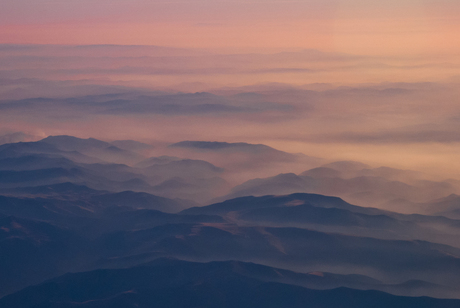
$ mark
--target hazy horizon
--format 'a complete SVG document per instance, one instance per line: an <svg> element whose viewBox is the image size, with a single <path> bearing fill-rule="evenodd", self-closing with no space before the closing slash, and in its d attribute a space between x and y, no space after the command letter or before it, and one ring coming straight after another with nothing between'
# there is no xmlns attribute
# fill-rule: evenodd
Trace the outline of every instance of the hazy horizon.
<svg viewBox="0 0 460 308"><path fill-rule="evenodd" d="M376 166L388 166L426 171L440 178L454 177L460 170L457 154L460 149L458 135L460 67L460 3L452 0L366 1L362 0L240 1L185 0L181 1L117 1L97 0L74 3L70 1L3 0L0 24L0 136L17 132L40 137L65 134L86 138L91 137L108 140L131 139L162 144L190 140L260 143L284 151L320 157L330 160L357 160Z"/></svg>

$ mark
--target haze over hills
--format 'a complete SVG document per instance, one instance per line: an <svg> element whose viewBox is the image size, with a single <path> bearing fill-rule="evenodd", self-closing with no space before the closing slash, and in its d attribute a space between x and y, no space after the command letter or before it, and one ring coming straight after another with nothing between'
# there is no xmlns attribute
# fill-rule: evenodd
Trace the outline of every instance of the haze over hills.
<svg viewBox="0 0 460 308"><path fill-rule="evenodd" d="M313 168L298 174L282 174L264 179L254 179L241 183L247 177L273 173L285 168L297 170L303 166L319 165L320 160L303 155L286 153L266 146L240 143L204 142L181 142L165 148L166 154L170 148L187 149L180 157L163 155L148 158L142 155L146 147L141 147L138 152L117 148L112 144L94 139L83 139L67 136L48 137L38 142L7 144L0 146L0 179L4 188L19 186L49 185L66 182L85 185L98 190L120 191L127 190L142 191L170 198L190 199L198 202L205 203L224 194L226 198L248 195L283 194L305 192L339 196L359 205L370 206L385 206L389 209L398 211L397 205L402 201L392 203L393 200L406 200L406 204L426 202L457 192L457 188L448 182L428 181L426 175L416 172L385 167L372 168L367 165L355 162L336 162ZM406 207L399 210L405 212L417 212L417 206ZM208 162L222 163L225 168ZM203 155L206 159L195 159Z"/></svg>
<svg viewBox="0 0 460 308"><path fill-rule="evenodd" d="M266 146L241 143L192 143L193 156L167 156L170 146L156 156L145 156L145 147L112 151L114 145L100 140L60 136L33 142L0 145L0 256L4 261L0 267L0 307L33 307L39 303L53 307L67 307L91 305L144 305L161 300L172 305L173 298L164 294L183 294L184 306L193 298L213 303L217 295L242 289L250 290L237 304L246 305L265 300L270 293L279 294L278 301L286 298L283 292L293 292L294 296L329 306L327 297L333 296L353 308L370 301L378 306L380 297L393 305L426 305L430 307L448 307L458 302L415 297L460 298L460 246L458 242L460 223L453 214L442 214L456 210L456 194L427 203L413 202L411 209L420 213L408 215L369 206L398 197L409 201L415 194L421 199L452 192L453 188L441 182L429 182L420 173L383 167L375 168L356 162L335 162L317 166L299 174L287 173L264 179L254 179L233 187L226 179L239 172L198 159L194 155L210 152L221 159L247 151L252 160L266 152L274 164L280 156L296 159L300 156L279 151ZM345 201L338 196L352 196L364 192L382 197L367 206L362 196L358 206ZM227 297L214 303L238 305ZM217 286L202 292L196 285ZM184 270L176 280L172 268ZM83 292L76 298L70 290L75 288ZM103 277L112 277L101 290ZM122 160L127 164L114 163L114 158ZM116 283L117 279L125 281L122 287ZM97 287L86 289L95 280ZM387 293L370 293L364 290L374 290ZM212 198L223 200L211 205ZM161 151L160 146L148 150Z"/></svg>
<svg viewBox="0 0 460 308"><path fill-rule="evenodd" d="M115 146L122 149L132 151L138 152L140 151L141 152L153 149L154 148L152 145L132 140L118 140L110 142L110 143Z"/></svg>
<svg viewBox="0 0 460 308"><path fill-rule="evenodd" d="M425 175L416 172L385 167L373 168L363 164L352 162L336 162L305 171L297 175L293 173L281 174L271 177L253 179L234 187L231 193L223 198L224 199L248 195L287 194L298 192L315 193L339 196L349 201L360 205L384 208L405 213L424 213L426 206L415 204L426 202L443 197L456 192L457 188L446 181L430 181L424 179ZM406 206L398 207L402 200L406 202Z"/></svg>
<svg viewBox="0 0 460 308"><path fill-rule="evenodd" d="M309 166L317 166L321 164L323 160L319 158L310 156L300 153L293 154L278 150L262 144L234 143L211 141L184 141L172 144L167 147L175 153L196 158L204 158L209 161L222 166L228 170L228 178L233 184L262 175L273 174L282 170L295 170Z"/></svg>
<svg viewBox="0 0 460 308"><path fill-rule="evenodd" d="M70 182L80 185L85 185L98 190L105 190L117 192L127 190L141 191L176 198L189 198L201 202L209 200L223 193L228 189L228 185L224 180L219 178L224 170L205 161L178 158L163 164L161 157L148 160L142 154L118 148L112 144L92 138L84 139L68 136L46 137L38 142L7 144L0 146L0 188L8 188L49 185Z"/></svg>

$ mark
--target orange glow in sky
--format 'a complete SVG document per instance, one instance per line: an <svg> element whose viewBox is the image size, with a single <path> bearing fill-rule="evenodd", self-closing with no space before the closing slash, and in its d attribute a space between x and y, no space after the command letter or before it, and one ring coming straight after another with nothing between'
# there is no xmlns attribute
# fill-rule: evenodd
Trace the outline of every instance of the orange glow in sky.
<svg viewBox="0 0 460 308"><path fill-rule="evenodd" d="M438 1L418 0L388 1L340 0L270 1L128 1L121 0L113 1L98 0L92 1L63 1L25 0L15 1L7 0L0 14L0 43L29 44L124 44L170 46L174 47L255 49L274 48L282 49L303 48L313 48L321 50L359 54L398 54L460 52L460 22L457 17L460 10L460 2L445 0Z"/></svg>

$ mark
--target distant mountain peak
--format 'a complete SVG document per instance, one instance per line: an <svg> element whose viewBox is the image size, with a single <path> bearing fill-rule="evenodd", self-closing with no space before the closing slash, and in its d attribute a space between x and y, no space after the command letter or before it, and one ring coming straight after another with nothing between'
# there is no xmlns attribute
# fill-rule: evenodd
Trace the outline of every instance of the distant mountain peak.
<svg viewBox="0 0 460 308"><path fill-rule="evenodd" d="M176 143L169 146L172 147L195 148L199 149L208 150L217 150L237 148L259 148L276 150L268 146L261 144L253 144L241 142L235 143L222 142L214 141L184 141Z"/></svg>
<svg viewBox="0 0 460 308"><path fill-rule="evenodd" d="M48 137L44 138L41 140L39 141L46 141L63 140L98 140L94 138L81 138L73 136L67 135L49 135Z"/></svg>
<svg viewBox="0 0 460 308"><path fill-rule="evenodd" d="M97 148L107 148L114 145L94 138L89 138L85 139L72 136L64 135L59 135L55 136L49 136L39 141L46 143L54 145L60 148L65 148L68 150L72 149L76 150L78 146L79 147L83 146Z"/></svg>
<svg viewBox="0 0 460 308"><path fill-rule="evenodd" d="M204 151L224 153L228 154L241 153L253 155L263 155L269 157L272 159L284 161L296 161L299 157L298 155L278 150L269 146L262 144L253 144L242 142L232 143L216 141L183 141L176 143L172 144L168 147L173 148L178 148L189 149L197 151Z"/></svg>
<svg viewBox="0 0 460 308"><path fill-rule="evenodd" d="M360 162L354 161L337 161L327 164L326 164L321 167L326 167L338 170L339 171L353 171L372 168L368 165Z"/></svg>

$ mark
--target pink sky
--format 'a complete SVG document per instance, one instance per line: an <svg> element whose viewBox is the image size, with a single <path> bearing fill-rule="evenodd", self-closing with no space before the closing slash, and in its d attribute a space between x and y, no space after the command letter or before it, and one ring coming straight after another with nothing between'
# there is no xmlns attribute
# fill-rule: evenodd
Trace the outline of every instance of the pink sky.
<svg viewBox="0 0 460 308"><path fill-rule="evenodd" d="M116 46L39 46L24 48L0 46L0 93L1 97L0 132L26 131L37 135L68 134L82 137L119 138L141 138L165 142L192 139L263 143L289 151L337 159L354 159L403 167L426 164L436 169L442 163L445 172L460 172L458 131L460 126L459 90L460 72L460 0L403 0L373 1L366 0L238 1L198 0L168 1L122 0L0 0L0 44L59 44L68 45L105 44L170 46L186 49L167 49L139 46L124 47ZM169 114L159 112L115 114L97 108L97 101L84 107L57 102L51 98L79 98L88 95L116 93L126 91L141 94L153 90L193 92L209 91L229 100L229 104L245 104L232 96L242 92L262 93L264 101L249 101L261 112ZM21 99L48 97L50 102L25 102ZM292 109L272 108L276 104L291 105Z"/></svg>
<svg viewBox="0 0 460 308"><path fill-rule="evenodd" d="M380 1L348 0L260 1L226 1L196 0L171 1L85 0L75 1L15 0L3 0L0 15L0 43L41 44L130 44L172 46L176 47L258 49L271 48L314 48L322 50L366 54L454 53L460 51L459 27L460 2L452 0L422 0Z"/></svg>

